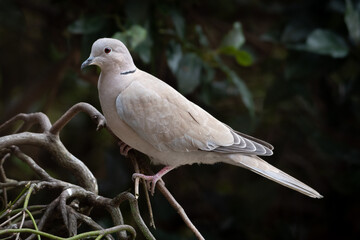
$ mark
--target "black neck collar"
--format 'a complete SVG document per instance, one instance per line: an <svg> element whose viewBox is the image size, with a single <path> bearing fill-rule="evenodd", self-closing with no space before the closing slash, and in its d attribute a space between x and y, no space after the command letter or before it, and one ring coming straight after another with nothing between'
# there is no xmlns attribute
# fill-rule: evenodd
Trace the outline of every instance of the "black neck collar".
<svg viewBox="0 0 360 240"><path fill-rule="evenodd" d="M119 73L122 75L125 75L134 73L136 70L136 69L132 70Z"/></svg>

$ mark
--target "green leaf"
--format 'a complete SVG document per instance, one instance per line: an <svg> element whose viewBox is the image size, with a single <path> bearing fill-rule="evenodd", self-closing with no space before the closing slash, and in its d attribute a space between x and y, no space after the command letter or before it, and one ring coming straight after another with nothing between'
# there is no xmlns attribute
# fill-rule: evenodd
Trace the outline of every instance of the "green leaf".
<svg viewBox="0 0 360 240"><path fill-rule="evenodd" d="M118 32L113 35L113 38L115 38L121 41L130 49L134 49L140 44L145 41L145 40L147 37L147 30L144 28L138 25L133 25L127 30L122 32Z"/></svg>
<svg viewBox="0 0 360 240"><path fill-rule="evenodd" d="M299 44L291 46L291 44L289 47L299 50L307 51L318 54L324 55L328 55L334 58L342 58L347 56L349 49L346 43L342 37L329 30L317 29L310 33L306 40L306 44Z"/></svg>
<svg viewBox="0 0 360 240"><path fill-rule="evenodd" d="M243 34L241 22L235 22L233 25L233 27L225 36L223 40L221 45L222 47L227 46L229 46L233 47L237 49L241 47L245 42L245 38Z"/></svg>
<svg viewBox="0 0 360 240"><path fill-rule="evenodd" d="M226 47L221 47L219 50L219 52L224 54L226 55L233 56L236 60L239 65L244 66L249 66L253 64L253 58L250 53L244 50L240 50L232 46L224 46Z"/></svg>
<svg viewBox="0 0 360 240"><path fill-rule="evenodd" d="M75 21L75 22L68 26L68 30L70 33L77 34L89 34L94 33L99 31L104 27L106 22L106 18L102 16L95 16L93 17L83 17Z"/></svg>
<svg viewBox="0 0 360 240"><path fill-rule="evenodd" d="M254 109L254 104L251 92L250 92L245 83L237 74L226 65L223 62L219 57L216 57L215 59L219 66L219 67L227 76L233 83L237 88L239 92L242 99L242 101L252 116L254 116L254 112L255 108Z"/></svg>
<svg viewBox="0 0 360 240"><path fill-rule="evenodd" d="M235 58L239 65L244 66L249 66L253 64L253 59L252 55L248 52L243 50L238 50L240 51L237 51Z"/></svg>
<svg viewBox="0 0 360 240"><path fill-rule="evenodd" d="M200 83L202 65L202 61L196 54L192 53L188 53L184 54L179 63L176 75L178 82L179 91L186 95L194 91L195 89Z"/></svg>
<svg viewBox="0 0 360 240"><path fill-rule="evenodd" d="M236 53L238 50L236 47L232 46L223 46L219 48L219 52L224 54L232 56L236 56Z"/></svg>
<svg viewBox="0 0 360 240"><path fill-rule="evenodd" d="M358 11L354 8L351 0L346 0L346 7L344 19L349 33L350 38L355 44L359 44L360 42L360 16Z"/></svg>

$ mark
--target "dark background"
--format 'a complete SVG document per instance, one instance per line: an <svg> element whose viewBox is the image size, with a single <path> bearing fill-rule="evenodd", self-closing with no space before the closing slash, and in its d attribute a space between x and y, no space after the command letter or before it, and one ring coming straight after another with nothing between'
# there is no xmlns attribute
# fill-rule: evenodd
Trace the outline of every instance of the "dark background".
<svg viewBox="0 0 360 240"><path fill-rule="evenodd" d="M0 0L0 118L2 122L20 112L45 112L53 122L70 107L80 101L89 102L99 109L96 84L99 71L94 67L80 73L80 65L89 55L91 45L97 38L114 36L123 40L130 50L138 67L151 73L178 89L187 97L233 128L272 143L275 147L275 154L265 160L310 185L324 195L324 199L315 200L283 187L246 170L224 164L183 166L163 177L167 186L202 233L206 239L358 239L360 235L359 203L360 183L360 94L359 82L360 70L360 1L295 1L236 0L228 1L202 0L114 1L42 1L36 0L20 1ZM105 131L96 132L94 124L84 115L79 115L62 131L61 138L67 148L88 165L99 181L100 194L111 197L132 187L131 175L133 170L129 161L120 156L115 140ZM153 231L158 239L194 239L193 235L161 195L156 193L152 200L157 230ZM30 149L43 166L55 177L72 180L73 176L52 164L50 157L38 150ZM18 179L34 179L33 173L16 159L6 165L8 175ZM94 210L94 216L105 227L108 219ZM142 215L147 219L147 209L141 200ZM127 215L127 221L131 223L131 217Z"/></svg>

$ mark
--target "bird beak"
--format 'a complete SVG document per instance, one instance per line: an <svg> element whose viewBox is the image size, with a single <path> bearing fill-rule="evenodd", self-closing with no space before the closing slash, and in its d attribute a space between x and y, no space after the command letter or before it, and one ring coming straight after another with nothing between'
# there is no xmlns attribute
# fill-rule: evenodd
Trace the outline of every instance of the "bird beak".
<svg viewBox="0 0 360 240"><path fill-rule="evenodd" d="M88 59L83 62L81 66L81 70L82 70L86 67L92 64L94 59L94 57L89 57Z"/></svg>

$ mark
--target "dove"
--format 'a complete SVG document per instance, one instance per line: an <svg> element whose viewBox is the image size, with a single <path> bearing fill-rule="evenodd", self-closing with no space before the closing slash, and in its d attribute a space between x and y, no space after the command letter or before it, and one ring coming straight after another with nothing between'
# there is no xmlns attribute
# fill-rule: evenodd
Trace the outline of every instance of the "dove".
<svg viewBox="0 0 360 240"><path fill-rule="evenodd" d="M90 65L97 65L101 70L98 82L98 90L100 103L107 125L114 134L129 147L120 147L126 153L131 147L149 156L153 164L160 164L166 166L154 175L150 176L138 173L134 173L133 177L144 178L151 186L151 193L153 194L157 182L167 173L173 169L185 164L207 164L224 163L242 167L294 190L313 198L323 198L317 191L263 160L258 156L269 156L273 154L273 146L264 141L237 131L218 120L199 106L190 101L169 85L152 75L137 68L128 49L120 40L109 38L100 38L93 43L89 58L82 63L81 70Z"/></svg>

